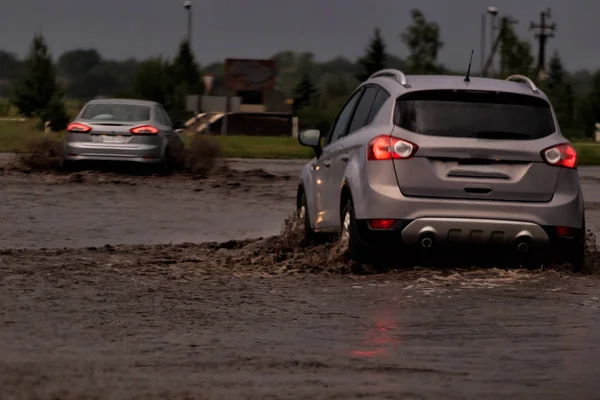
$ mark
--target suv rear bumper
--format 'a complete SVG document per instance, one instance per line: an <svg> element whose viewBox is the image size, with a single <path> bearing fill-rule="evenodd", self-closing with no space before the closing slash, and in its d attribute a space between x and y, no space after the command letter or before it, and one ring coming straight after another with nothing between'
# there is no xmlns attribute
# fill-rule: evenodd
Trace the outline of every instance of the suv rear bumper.
<svg viewBox="0 0 600 400"><path fill-rule="evenodd" d="M363 243L374 251L391 252L400 247L404 247L417 249L427 247L431 250L453 250L462 249L469 250L461 254L479 253L494 250L507 254L506 249L512 249L514 253L519 253L519 244L526 243L527 251L549 256L554 260L560 259L561 255L566 255L581 238L585 233L582 229L570 228L566 236L564 231L560 235L557 226L544 226L522 221L458 218L421 218L413 220L399 220L388 230L375 230L370 228L367 220L356 220L360 239ZM424 245L423 239L429 239L428 246Z"/></svg>
<svg viewBox="0 0 600 400"><path fill-rule="evenodd" d="M525 241L542 245L547 244L550 239L545 230L540 226L529 222L483 219L439 218L420 218L409 223L401 232L403 243L410 246L420 244L422 239L427 238L435 242L445 243L468 244L486 243L499 244L515 243L521 241Z"/></svg>

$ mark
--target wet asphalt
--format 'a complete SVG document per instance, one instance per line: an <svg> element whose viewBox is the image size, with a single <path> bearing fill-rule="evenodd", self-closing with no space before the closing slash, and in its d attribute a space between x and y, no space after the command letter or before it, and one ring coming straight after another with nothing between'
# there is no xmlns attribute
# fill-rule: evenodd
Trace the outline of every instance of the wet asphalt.
<svg viewBox="0 0 600 400"><path fill-rule="evenodd" d="M40 247L50 248L216 241L277 234L294 201L295 180L243 179L237 187L220 182L159 181L58 183L32 177L3 180L0 214L0 292L0 399L156 398L269 399L600 399L600 282L597 275L585 276L558 269L539 271L439 267L361 276L314 269L314 273L281 270L277 257L260 257L260 250L236 250L167 246L41 251ZM600 167L580 168L586 203L588 228L600 234ZM300 162L237 161L230 165L241 172L256 169L292 175L299 170ZM268 259L273 263L267 270L256 264ZM29 248L25 253L5 250L16 247Z"/></svg>

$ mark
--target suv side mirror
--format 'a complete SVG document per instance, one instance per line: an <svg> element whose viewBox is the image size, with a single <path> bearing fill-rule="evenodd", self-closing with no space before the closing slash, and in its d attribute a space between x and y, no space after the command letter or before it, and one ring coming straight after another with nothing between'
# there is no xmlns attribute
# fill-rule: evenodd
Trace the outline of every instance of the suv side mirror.
<svg viewBox="0 0 600 400"><path fill-rule="evenodd" d="M300 132L298 136L299 143L304 146L310 147L314 150L317 157L321 155L322 151L321 144L321 134L319 130L315 129L305 130Z"/></svg>

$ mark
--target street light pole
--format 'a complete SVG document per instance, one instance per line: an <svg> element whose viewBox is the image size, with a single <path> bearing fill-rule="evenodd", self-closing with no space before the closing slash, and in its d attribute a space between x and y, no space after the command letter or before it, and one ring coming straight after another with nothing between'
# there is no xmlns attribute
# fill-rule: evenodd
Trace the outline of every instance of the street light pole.
<svg viewBox="0 0 600 400"><path fill-rule="evenodd" d="M192 26L192 15L191 8L192 10L192 5L191 1L185 1L184 4L184 8L187 12L188 19L187 24L187 41L190 46L191 46Z"/></svg>
<svg viewBox="0 0 600 400"><path fill-rule="evenodd" d="M499 12L498 8L491 6L493 7L488 7L488 13L490 14L491 18L491 26L490 39L490 43L494 43L496 39L495 34L497 29L496 24L496 18ZM491 58L490 71L493 76L494 67L493 62L494 64L494 54L491 54Z"/></svg>

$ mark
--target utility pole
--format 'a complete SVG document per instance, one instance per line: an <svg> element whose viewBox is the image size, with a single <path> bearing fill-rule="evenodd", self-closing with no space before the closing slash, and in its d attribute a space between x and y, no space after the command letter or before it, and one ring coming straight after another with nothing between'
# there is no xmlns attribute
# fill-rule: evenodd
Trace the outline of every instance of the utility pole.
<svg viewBox="0 0 600 400"><path fill-rule="evenodd" d="M539 50L538 57L537 70L536 71L538 75L544 71L545 71L545 66L546 46L548 38L553 38L556 27L556 23L548 24L548 20L552 19L551 14L551 10L549 7L547 10L540 13L540 23L538 24L531 22L530 30L537 30L536 37L539 42Z"/></svg>
<svg viewBox="0 0 600 400"><path fill-rule="evenodd" d="M498 34L494 41L493 41L489 56L483 69L482 74L484 77L488 75L488 71L491 70L494 57L498 49L505 37L508 29L511 25L518 23L518 21L512 18L507 16L502 16Z"/></svg>
<svg viewBox="0 0 600 400"><path fill-rule="evenodd" d="M187 13L187 41L191 48L192 25L192 5L191 1L185 1L183 6Z"/></svg>

